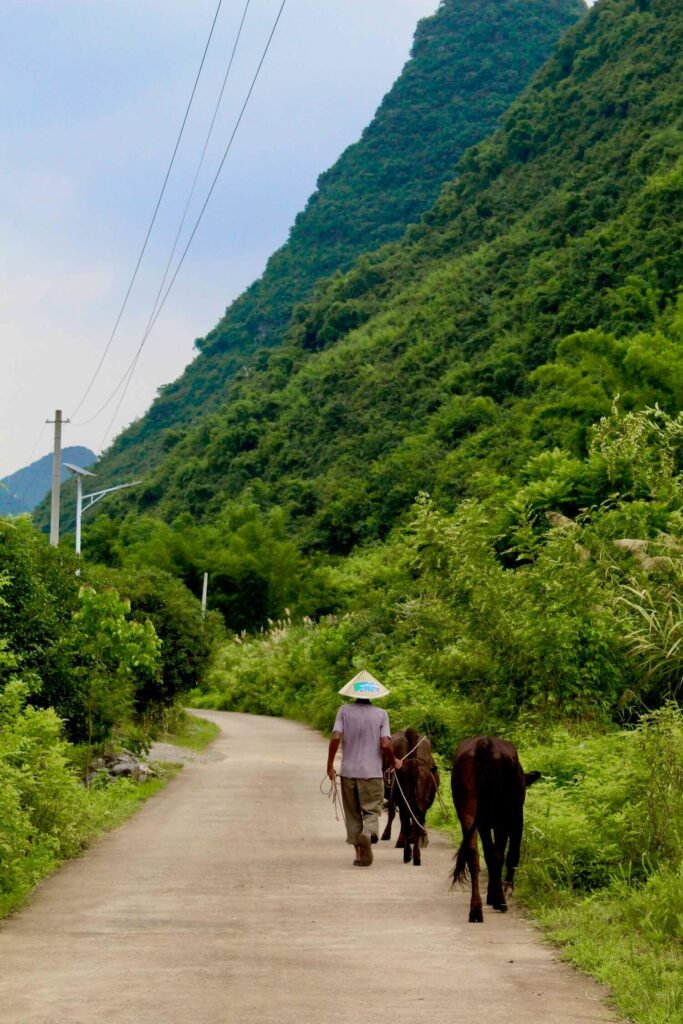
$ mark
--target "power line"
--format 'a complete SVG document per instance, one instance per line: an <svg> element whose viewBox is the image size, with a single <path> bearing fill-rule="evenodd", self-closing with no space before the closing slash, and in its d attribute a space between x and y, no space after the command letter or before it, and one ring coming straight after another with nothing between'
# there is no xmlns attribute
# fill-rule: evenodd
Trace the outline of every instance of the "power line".
<svg viewBox="0 0 683 1024"><path fill-rule="evenodd" d="M227 83L244 27L251 0L247 0L240 24L220 90L197 169L185 206L161 283L144 331L144 339L152 329L152 324L157 308L180 237L190 204L193 199L199 178L202 169ZM89 419L80 421L76 426L86 427L100 416L111 404L114 400L126 381L137 360L135 358L110 396Z"/></svg>
<svg viewBox="0 0 683 1024"><path fill-rule="evenodd" d="M220 90L202 152L195 174L195 178L189 192L168 261L150 315L143 333L145 340L152 327L153 321L157 308L180 237L190 204L193 199L199 178L202 169L227 83L238 48L244 27L251 0L247 0L240 24ZM89 419L82 421L76 425L82 427L87 426L95 420L110 406L123 386L136 360L133 360L111 395Z"/></svg>
<svg viewBox="0 0 683 1024"><path fill-rule="evenodd" d="M169 284L144 333L135 357L112 395L107 401L107 406L123 385L123 391L100 445L100 453L105 444L134 374L136 366L143 348L168 298L192 243L209 202L244 115L269 50L278 25L288 0L282 0L280 7L244 102L208 192Z"/></svg>
<svg viewBox="0 0 683 1024"><path fill-rule="evenodd" d="M169 272L196 187L206 154L232 67L244 24L251 0L246 0L246 2L228 65L207 134L188 197L158 291L157 292L146 328L145 335L149 329L155 314L159 300Z"/></svg>
<svg viewBox="0 0 683 1024"><path fill-rule="evenodd" d="M168 167L143 244L123 301L107 344L94 373L80 401L72 414L71 418L76 415L86 400L99 374L112 343L127 304L143 258L165 191L178 150L196 91L209 47L222 4L222 0L218 0L217 6L200 64Z"/></svg>

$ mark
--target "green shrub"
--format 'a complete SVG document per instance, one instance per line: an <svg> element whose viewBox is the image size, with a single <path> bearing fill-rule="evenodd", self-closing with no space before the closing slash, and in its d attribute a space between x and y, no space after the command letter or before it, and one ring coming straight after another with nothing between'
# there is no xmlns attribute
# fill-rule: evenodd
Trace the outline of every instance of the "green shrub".
<svg viewBox="0 0 683 1024"><path fill-rule="evenodd" d="M171 707L180 696L196 686L202 681L217 642L223 635L222 623L218 615L210 613L203 620L200 603L180 580L161 570L144 568L120 570L90 568L87 572L88 578L99 584L111 585L130 602L131 618L138 623L151 623L160 642L161 675L148 675L139 681L135 688L134 702L137 715L153 714L157 710Z"/></svg>
<svg viewBox="0 0 683 1024"><path fill-rule="evenodd" d="M0 917L17 908L36 883L65 859L76 856L100 833L119 824L135 807L163 784L163 779L140 785L127 779L114 780L98 786L84 787L74 766L74 750L63 736L61 722L52 710L35 708L26 704L27 687L15 678L8 681L0 692Z"/></svg>
<svg viewBox="0 0 683 1024"><path fill-rule="evenodd" d="M158 681L160 673L160 642L150 621L142 623L129 620L130 603L120 598L116 591L104 589L99 592L85 585L80 592L80 609L73 614L71 626L58 641L58 648L67 661L73 686L72 695L73 703L68 721L70 733L75 739L87 741L89 747L96 743L101 743L109 737L115 724L128 718L133 714L135 694L138 689L143 692Z"/></svg>

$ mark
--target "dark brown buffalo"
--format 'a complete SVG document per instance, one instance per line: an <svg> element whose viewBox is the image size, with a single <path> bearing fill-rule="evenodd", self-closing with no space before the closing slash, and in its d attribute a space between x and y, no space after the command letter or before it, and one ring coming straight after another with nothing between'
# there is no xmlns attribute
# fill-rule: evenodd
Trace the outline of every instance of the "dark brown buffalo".
<svg viewBox="0 0 683 1024"><path fill-rule="evenodd" d="M427 844L427 836L424 827L426 814L434 801L440 780L437 767L432 754L431 744L428 738L409 729L393 734L391 738L395 756L403 761L403 766L392 778L391 786L387 788L388 822L381 839L390 840L393 820L398 807L402 828L395 846L404 850L403 861L419 866L421 862L421 847Z"/></svg>
<svg viewBox="0 0 683 1024"><path fill-rule="evenodd" d="M381 837L382 841L390 841L392 829L397 807L395 796L397 789L395 785L393 770L389 769L387 761L384 777L384 797L386 802L388 818L386 826ZM405 730L400 730L390 736L395 757L402 758L409 749L405 740ZM401 831L396 843L396 848L404 848L404 837Z"/></svg>
<svg viewBox="0 0 683 1024"><path fill-rule="evenodd" d="M462 741L455 751L451 781L454 805L462 828L463 840L457 852L453 876L454 883L463 879L469 869L472 887L469 922L483 922L482 902L479 890L479 860L477 833L481 836L483 850L488 873L487 905L503 913L507 910L506 895L513 887L515 870L519 863L523 824L523 811L526 789L541 776L539 772L523 773L515 747L510 742L489 736L481 736ZM504 862L506 869L505 885L502 878Z"/></svg>

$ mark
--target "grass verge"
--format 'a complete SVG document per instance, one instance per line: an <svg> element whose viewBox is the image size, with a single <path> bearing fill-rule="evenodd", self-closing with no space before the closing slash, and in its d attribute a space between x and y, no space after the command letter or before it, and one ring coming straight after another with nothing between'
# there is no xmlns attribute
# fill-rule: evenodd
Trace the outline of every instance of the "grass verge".
<svg viewBox="0 0 683 1024"><path fill-rule="evenodd" d="M613 1005L629 1019L647 1024L672 1024L683 1019L683 871L662 870L640 888L614 882L606 889L581 899L563 901L560 906L535 906L534 901L527 901L527 906L544 927L549 938L560 947L564 958L610 987ZM660 922L661 916L670 916L670 922Z"/></svg>
<svg viewBox="0 0 683 1024"><path fill-rule="evenodd" d="M145 802L165 787L169 781L181 771L182 765L162 762L155 765L156 776L142 783L123 778L95 785L87 789L80 787L77 798L72 804L72 816L69 822L68 835L61 834L59 840L51 833L34 831L34 840L22 854L13 858L0 890L0 919L22 908L37 883L47 877L65 862L78 856L100 836L122 824Z"/></svg>
<svg viewBox="0 0 683 1024"><path fill-rule="evenodd" d="M683 862L680 855L683 832L683 755L681 711L670 705L642 718L639 728L578 737L559 727L549 732L543 742L522 740L519 744L523 766L543 771L543 779L527 792L522 858L515 893L515 902L540 924L563 958L608 987L612 1006L624 1017L639 1024L673 1024L683 1020ZM461 834L446 792L451 818L446 821L439 807L431 809L429 824L447 831L458 846Z"/></svg>
<svg viewBox="0 0 683 1024"><path fill-rule="evenodd" d="M168 730L158 736L158 742L169 743L199 751L204 749L216 738L220 735L221 730L216 724L205 719L194 716L181 709L174 714L168 725Z"/></svg>

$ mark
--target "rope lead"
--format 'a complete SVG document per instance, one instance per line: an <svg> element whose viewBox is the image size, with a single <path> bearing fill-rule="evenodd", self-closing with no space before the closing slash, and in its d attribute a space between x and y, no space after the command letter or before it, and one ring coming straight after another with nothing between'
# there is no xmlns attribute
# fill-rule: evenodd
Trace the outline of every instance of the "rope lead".
<svg viewBox="0 0 683 1024"><path fill-rule="evenodd" d="M343 820L346 826L346 821L336 773L333 779L326 775L322 778L319 789L322 795L327 797L327 799L332 800L336 821ZM329 782L329 787L327 790L323 788ZM341 811L341 819L338 812Z"/></svg>

